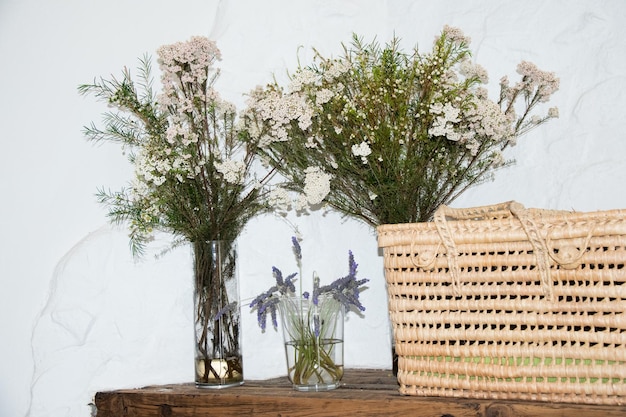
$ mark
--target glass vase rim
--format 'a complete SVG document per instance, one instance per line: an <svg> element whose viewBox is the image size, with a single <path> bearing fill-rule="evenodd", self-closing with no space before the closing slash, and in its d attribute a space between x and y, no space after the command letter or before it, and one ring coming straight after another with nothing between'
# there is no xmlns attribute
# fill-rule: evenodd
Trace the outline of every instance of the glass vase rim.
<svg viewBox="0 0 626 417"><path fill-rule="evenodd" d="M286 296L284 295L280 297L279 304L283 306L282 308L290 308L287 306L295 306L299 305L306 308L307 310L311 309L320 308L323 306L330 307L334 304L337 310L345 311L345 306L331 294L326 293L318 295L318 303L316 304L313 303L313 297L309 295L308 299L303 296Z"/></svg>
<svg viewBox="0 0 626 417"><path fill-rule="evenodd" d="M311 295L307 296L309 297L302 296L304 295L299 296L295 295L283 295L279 298L282 300L297 300L299 299L304 300L311 303L313 302L313 296ZM324 300L331 299L335 299L335 298L332 294L324 293L319 295L318 294L318 299L322 299Z"/></svg>

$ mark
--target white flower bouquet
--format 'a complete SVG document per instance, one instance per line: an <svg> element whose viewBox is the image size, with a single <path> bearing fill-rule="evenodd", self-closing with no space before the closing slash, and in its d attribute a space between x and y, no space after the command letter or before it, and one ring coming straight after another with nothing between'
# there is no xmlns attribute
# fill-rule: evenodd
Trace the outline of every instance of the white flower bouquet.
<svg viewBox="0 0 626 417"><path fill-rule="evenodd" d="M79 91L84 94L92 94L108 103L114 110L104 114L104 128L99 128L92 124L84 130L87 138L94 141L109 141L122 145L135 169L135 176L128 188L112 192L101 190L99 194L100 201L109 207L111 220L129 223L132 247L139 253L155 229L168 232L184 241L205 242L213 240L234 241L250 218L269 209L266 185L272 174L271 170L258 179L254 165L259 152L255 144L241 139L237 124L237 111L234 105L222 99L214 86L220 70L214 64L221 59L221 53L214 42L204 37L193 37L188 41L162 46L157 51L161 74L161 91L157 94L153 89L150 58L142 59L137 80L133 79L129 70L124 70L121 79L102 80L80 86Z"/></svg>
<svg viewBox="0 0 626 417"><path fill-rule="evenodd" d="M508 164L502 152L529 130L559 115L555 107L540 115L533 114L535 109L546 102L558 88L559 81L552 73L541 71L533 63L523 62L516 68L522 79L513 85L504 77L500 83L500 94L497 100L490 100L486 87L488 72L470 60L469 39L458 29L445 26L429 53L420 53L416 48L410 55L401 51L397 38L382 48L377 43L365 44L355 36L351 47L339 58L324 58L318 52L312 65L298 68L290 77L290 84L284 87L275 82L252 92L244 117L249 141L259 147L268 164L288 179L288 188L298 193L297 210L325 203L347 216L359 219L371 225L428 221L439 204L448 204L467 189L489 178L495 170Z"/></svg>

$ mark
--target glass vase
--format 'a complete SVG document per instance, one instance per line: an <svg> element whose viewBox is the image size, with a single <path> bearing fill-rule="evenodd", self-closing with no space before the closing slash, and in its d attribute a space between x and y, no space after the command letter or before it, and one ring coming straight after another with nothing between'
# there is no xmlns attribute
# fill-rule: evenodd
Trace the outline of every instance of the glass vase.
<svg viewBox="0 0 626 417"><path fill-rule="evenodd" d="M223 241L193 242L194 274L194 322L195 350L195 385L204 388L221 388L241 385L243 381L240 322L240 309L237 270L237 255L235 243Z"/></svg>
<svg viewBox="0 0 626 417"><path fill-rule="evenodd" d="M343 341L344 307L337 301L331 297L320 297L317 306L309 299L297 297L285 297L279 303L288 371L288 376L295 390L302 391L327 391L339 387L344 372L343 359Z"/></svg>

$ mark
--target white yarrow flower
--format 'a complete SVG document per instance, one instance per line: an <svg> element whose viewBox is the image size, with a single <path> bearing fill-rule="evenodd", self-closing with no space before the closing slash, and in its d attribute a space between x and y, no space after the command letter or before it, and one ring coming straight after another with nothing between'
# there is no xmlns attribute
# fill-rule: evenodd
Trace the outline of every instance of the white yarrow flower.
<svg viewBox="0 0 626 417"><path fill-rule="evenodd" d="M315 100L317 105L319 106L326 103L331 100L333 96L333 92L331 90L327 89L323 89L319 91L317 91Z"/></svg>
<svg viewBox="0 0 626 417"><path fill-rule="evenodd" d="M333 176L325 172L319 167L310 167L304 172L306 172L304 189L303 190L306 197L306 201L311 205L320 204L328 194L330 191L330 181Z"/></svg>
<svg viewBox="0 0 626 417"><path fill-rule="evenodd" d="M245 171L246 167L244 162L232 160L228 159L223 162L216 162L215 165L216 170L222 174L227 182L234 184L240 184L244 178Z"/></svg>
<svg viewBox="0 0 626 417"><path fill-rule="evenodd" d="M548 117L554 118L558 118L559 116L559 111L557 107L550 107L548 111Z"/></svg>
<svg viewBox="0 0 626 417"><path fill-rule="evenodd" d="M361 157L363 164L367 163L367 156L369 156L372 152L370 146L364 141L359 144L352 145L351 151L354 156Z"/></svg>

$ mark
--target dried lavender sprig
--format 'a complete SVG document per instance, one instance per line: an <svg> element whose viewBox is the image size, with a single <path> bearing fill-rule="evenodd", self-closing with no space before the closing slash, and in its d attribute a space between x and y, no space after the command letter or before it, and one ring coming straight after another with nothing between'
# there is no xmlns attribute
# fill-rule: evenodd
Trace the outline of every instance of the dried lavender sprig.
<svg viewBox="0 0 626 417"><path fill-rule="evenodd" d="M301 247L296 236L292 236L292 241L294 253L296 256L296 260L299 262L302 258L302 254Z"/></svg>
<svg viewBox="0 0 626 417"><path fill-rule="evenodd" d="M251 309L257 308L257 319L260 327L264 331L266 327L267 315L267 311L269 308L270 312L276 309L276 306L279 300L273 296L275 291L277 291L277 286L273 286L268 290L258 296L249 304ZM277 323L275 326L277 327Z"/></svg>
<svg viewBox="0 0 626 417"><path fill-rule="evenodd" d="M275 267L276 266L272 267L273 274L276 280L277 284L278 287L282 287L284 285L284 281L282 276L282 272L277 268Z"/></svg>
<svg viewBox="0 0 626 417"><path fill-rule="evenodd" d="M314 280L313 299L313 303L317 306L319 296L326 293L330 294L348 310L353 305L361 311L365 311L365 308L362 304L359 299L361 287L370 280L365 278L358 280L356 278L358 264L355 261L352 251L349 251L349 274L336 280L331 284L319 287L319 279Z"/></svg>
<svg viewBox="0 0 626 417"><path fill-rule="evenodd" d="M314 273L312 294L302 292L303 299L310 299L314 305L318 305L319 297L324 294L330 295L348 310L353 306L362 311L366 311L359 299L360 293L363 289L363 285L370 280L366 278L358 280L356 279L358 264L355 262L353 252L349 250L349 274L328 285L320 286L320 278ZM262 330L265 330L268 310L272 318L273 327L278 328L276 317L277 307L281 297L295 295L295 287L293 280L297 273L293 273L284 278L282 273L277 267L271 267L277 284L255 298L250 304L251 309L257 308L258 322ZM292 237L293 251L300 268L301 266L302 251L296 236Z"/></svg>
<svg viewBox="0 0 626 417"><path fill-rule="evenodd" d="M274 277L275 277L277 285L274 291L278 290L281 294L285 294L289 292L295 292L295 287L293 283L293 279L298 273L293 273L288 276L284 279L282 273L277 267L272 267Z"/></svg>
<svg viewBox="0 0 626 417"><path fill-rule="evenodd" d="M313 302L317 306L319 296L325 294L330 294L348 310L352 305L361 311L365 311L365 308L362 304L359 299L361 289L360 287L370 280L367 279L356 280L352 277L348 276L337 280L330 284L314 289Z"/></svg>
<svg viewBox="0 0 626 417"><path fill-rule="evenodd" d="M358 264L355 262L354 257L354 256L351 250L349 250L349 276L356 277Z"/></svg>
<svg viewBox="0 0 626 417"><path fill-rule="evenodd" d="M314 326L314 333L316 338L318 338L320 335L320 329L321 327L320 322L320 318L319 314L314 314L313 318Z"/></svg>
<svg viewBox="0 0 626 417"><path fill-rule="evenodd" d="M221 319L221 317L230 312L235 312L238 304L237 302L231 302L218 311L218 312L214 318L214 321L217 321Z"/></svg>
<svg viewBox="0 0 626 417"><path fill-rule="evenodd" d="M302 275L302 250L297 237L293 235L291 239L292 243L292 249L296 258L296 263L301 277ZM301 293L303 292L302 283L302 279L299 284L299 292Z"/></svg>
<svg viewBox="0 0 626 417"><path fill-rule="evenodd" d="M295 285L293 284L293 280L297 273L293 273L284 278L282 273L278 268L274 267L272 268L276 283L275 285L255 298L249 305L251 309L257 309L257 320L262 330L266 330L267 316L268 310L270 314L274 328L278 328L277 317L277 307L281 296L295 293Z"/></svg>
<svg viewBox="0 0 626 417"><path fill-rule="evenodd" d="M280 289L282 294L284 295L288 293L295 293L295 286L293 283L293 278L298 274L294 272L285 278L285 285L281 288Z"/></svg>
<svg viewBox="0 0 626 417"><path fill-rule="evenodd" d="M258 311L258 318L261 329L265 331L266 325L267 317L267 313L269 310L271 316L272 324L276 329L278 325L276 315L277 306L280 300L277 298L270 298L266 302L259 306Z"/></svg>

